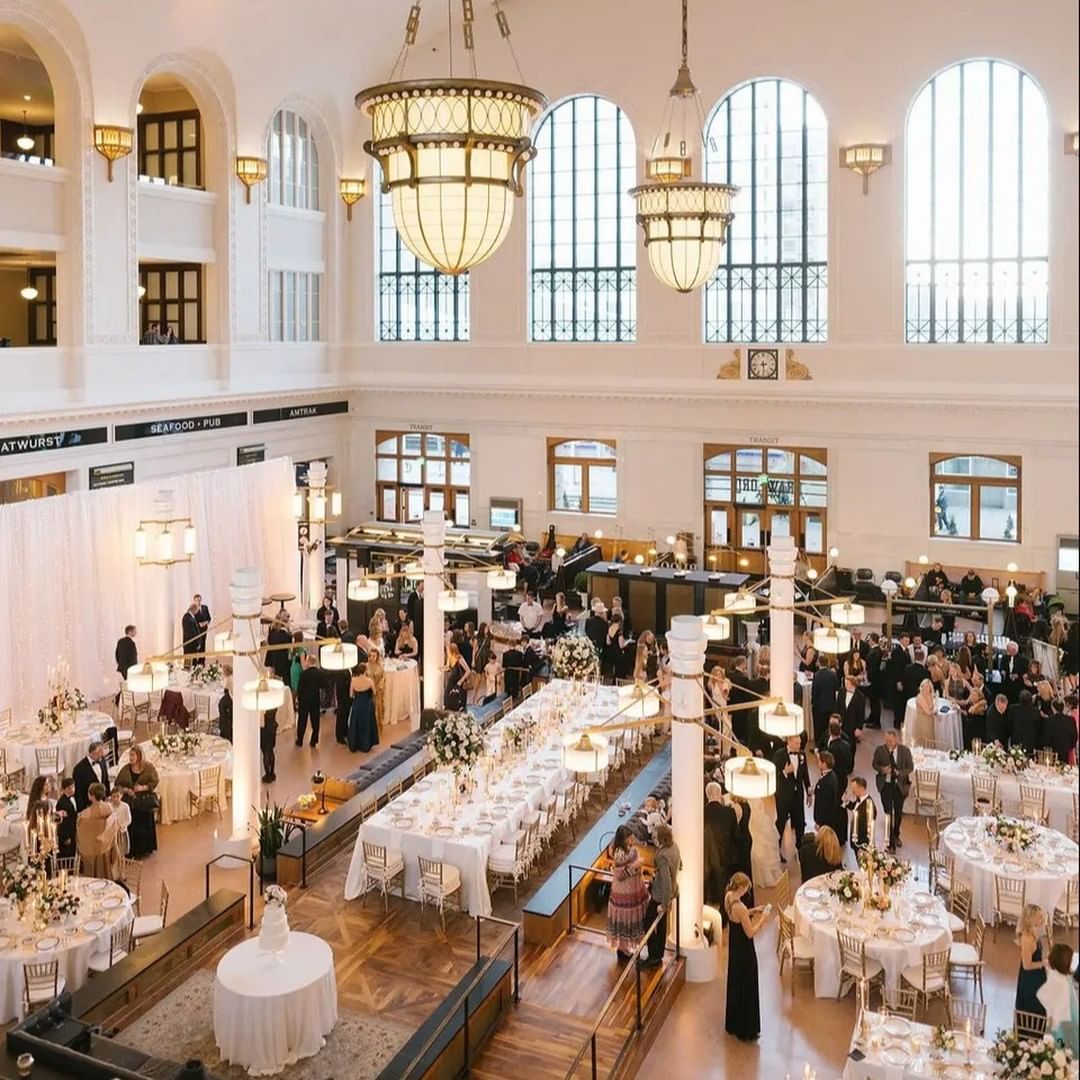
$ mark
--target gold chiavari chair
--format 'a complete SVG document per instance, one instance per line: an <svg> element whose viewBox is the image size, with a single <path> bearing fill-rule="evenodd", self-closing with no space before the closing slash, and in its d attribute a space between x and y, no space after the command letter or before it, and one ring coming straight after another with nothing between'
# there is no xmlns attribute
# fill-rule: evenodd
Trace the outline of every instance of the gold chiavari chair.
<svg viewBox="0 0 1080 1080"><path fill-rule="evenodd" d="M461 911L461 880L460 871L452 865L418 856L420 879L421 924L423 920L426 905L430 903L437 908L442 926L445 932L445 906L452 905Z"/></svg>
<svg viewBox="0 0 1080 1080"><path fill-rule="evenodd" d="M385 846L363 841L364 863L364 875L363 902L366 907L367 892L378 889L384 900L384 914L388 915L389 911L388 898L390 890L396 885L400 888L401 900L405 900L405 868L403 858L400 851L390 853Z"/></svg>
<svg viewBox="0 0 1080 1080"><path fill-rule="evenodd" d="M1021 917L1026 903L1026 879L1003 876L994 876L994 939L996 943L998 927L1003 923L1016 925Z"/></svg>
<svg viewBox="0 0 1080 1080"><path fill-rule="evenodd" d="M983 989L983 974L984 964L983 955L985 940L986 926L981 917L976 915L971 935L972 939L971 943L955 942L950 946L948 969L950 981L954 978L971 979L978 993L980 1001L984 1000Z"/></svg>
<svg viewBox="0 0 1080 1080"><path fill-rule="evenodd" d="M65 986L65 977L59 973L59 962L57 958L49 961L37 963L26 963L23 968L24 984L24 998L25 1012L30 1013L36 1007L51 1001L61 993Z"/></svg>
<svg viewBox="0 0 1080 1080"><path fill-rule="evenodd" d="M801 967L812 972L814 968L814 955L812 943L803 938L797 937L794 920L780 910L778 914L779 926L778 940L779 972L782 978L786 961L790 960L792 968L792 976L791 985L793 994L795 981L794 974Z"/></svg>
<svg viewBox="0 0 1080 1080"><path fill-rule="evenodd" d="M884 988L884 969L880 962L867 956L865 942L856 938L842 930L837 930L837 936L840 954L840 976L837 1000L843 998L847 990L853 985L859 990L859 999L869 1005L873 988Z"/></svg>
<svg viewBox="0 0 1080 1080"><path fill-rule="evenodd" d="M915 810L916 815L936 815L937 804L940 797L940 770L916 769L914 777L914 788Z"/></svg>
<svg viewBox="0 0 1080 1080"><path fill-rule="evenodd" d="M932 998L941 997L947 1002L949 995L948 973L950 952L947 949L924 953L921 964L911 965L902 971L902 983L912 987L918 991L920 1001L926 1010Z"/></svg>
<svg viewBox="0 0 1080 1080"><path fill-rule="evenodd" d="M885 990L882 1012L900 1016L912 1021L916 1020L919 995L917 990L899 987L892 990Z"/></svg>
<svg viewBox="0 0 1080 1080"><path fill-rule="evenodd" d="M1025 1039L1041 1039L1047 1030L1047 1017L1043 1014L1038 1014L1021 1010L1014 1010L1014 1018L1013 1029L1015 1034Z"/></svg>
<svg viewBox="0 0 1080 1080"><path fill-rule="evenodd" d="M970 1000L950 997L947 1003L950 1027L954 1030L964 1030L966 1024L970 1022L970 1029L973 1036L979 1038L984 1037L985 1029L987 1008L984 1002L977 1002Z"/></svg>
<svg viewBox="0 0 1080 1080"><path fill-rule="evenodd" d="M993 814L996 810L998 805L997 792L997 776L985 776L974 773L971 778L973 813L979 816Z"/></svg>

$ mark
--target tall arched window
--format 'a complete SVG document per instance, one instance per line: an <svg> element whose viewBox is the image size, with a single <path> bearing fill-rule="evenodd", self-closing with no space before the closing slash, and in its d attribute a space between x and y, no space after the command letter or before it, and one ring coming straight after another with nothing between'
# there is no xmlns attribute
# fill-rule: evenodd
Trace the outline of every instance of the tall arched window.
<svg viewBox="0 0 1080 1080"><path fill-rule="evenodd" d="M705 175L708 182L733 183L740 188L723 258L715 276L705 286L705 341L710 342L815 342L827 340L827 261L828 195L827 124L822 108L806 90L790 81L769 78L751 81L730 92L714 110L706 130Z"/></svg>
<svg viewBox="0 0 1080 1080"><path fill-rule="evenodd" d="M619 107L600 97L588 95L569 98L548 111L534 137L538 156L530 166L531 234L531 340L536 341L634 341L636 332L636 231L634 203L628 192L636 181L635 139L629 120Z"/></svg>
<svg viewBox="0 0 1080 1080"><path fill-rule="evenodd" d="M1047 341L1048 273L1048 116L1044 95L1027 75L1011 64L993 60L970 60L955 65L933 77L916 97L907 120L906 339L915 343L1038 343Z"/></svg>
<svg viewBox="0 0 1080 1080"><path fill-rule="evenodd" d="M272 122L268 148L270 181L270 204L302 209L319 210L319 166L317 146L309 124L297 113L284 109L278 111Z"/></svg>

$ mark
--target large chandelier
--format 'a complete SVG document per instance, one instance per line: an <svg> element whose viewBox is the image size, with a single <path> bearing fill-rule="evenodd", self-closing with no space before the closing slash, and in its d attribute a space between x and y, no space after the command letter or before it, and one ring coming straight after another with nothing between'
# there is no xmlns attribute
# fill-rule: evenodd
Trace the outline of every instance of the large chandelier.
<svg viewBox="0 0 1080 1080"><path fill-rule="evenodd" d="M728 225L733 218L731 202L738 189L731 185L710 183L693 179L693 147L703 148L704 112L688 66L687 0L682 0L682 62L670 93L663 123L652 145L645 169L647 182L630 190L636 202L638 223L642 226L651 268L660 281L679 292L690 292L704 284L719 266Z"/></svg>
<svg viewBox="0 0 1080 1080"><path fill-rule="evenodd" d="M410 7L403 47L388 82L360 91L354 103L371 118L372 136L363 149L380 164L382 192L390 194L395 225L403 242L418 259L448 274L457 275L489 258L504 240L512 222L514 199L522 195L525 164L536 154L530 136L533 120L548 104L543 94L524 85L477 78L473 28L473 0L462 0L462 30L472 78L454 77L452 48L448 77L406 80L402 77L409 49L416 41L422 3L418 0ZM509 44L510 28L498 0L494 4L499 33Z"/></svg>

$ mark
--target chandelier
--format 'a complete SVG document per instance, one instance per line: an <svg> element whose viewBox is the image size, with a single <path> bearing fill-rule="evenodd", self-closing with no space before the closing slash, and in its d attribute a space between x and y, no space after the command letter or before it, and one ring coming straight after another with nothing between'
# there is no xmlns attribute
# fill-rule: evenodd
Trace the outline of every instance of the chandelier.
<svg viewBox="0 0 1080 1080"><path fill-rule="evenodd" d="M371 118L372 136L363 147L380 165L382 191L390 195L395 226L403 242L419 260L453 276L489 258L504 240L512 222L514 199L522 195L525 165L536 153L529 134L534 118L547 106L545 95L525 85L478 79L473 34L473 0L462 0L462 34L472 77L463 79L454 75L452 43L448 77L405 80L403 71L410 47L416 43L422 3L418 0L410 8L403 47L387 82L358 92L354 104ZM499 33L509 46L510 27L498 0L494 4Z"/></svg>
<svg viewBox="0 0 1080 1080"><path fill-rule="evenodd" d="M134 534L134 554L140 566L170 566L177 563L190 562L196 551L196 529L189 518L154 518L140 520Z"/></svg>
<svg viewBox="0 0 1080 1080"><path fill-rule="evenodd" d="M630 190L636 202L637 222L642 226L651 268L659 281L680 292L690 292L704 284L719 265L728 226L732 219L731 202L738 189L731 185L710 183L693 179L693 146L703 147L704 112L688 66L687 0L682 0L682 63L670 92L663 122L652 146L645 168L647 182Z"/></svg>

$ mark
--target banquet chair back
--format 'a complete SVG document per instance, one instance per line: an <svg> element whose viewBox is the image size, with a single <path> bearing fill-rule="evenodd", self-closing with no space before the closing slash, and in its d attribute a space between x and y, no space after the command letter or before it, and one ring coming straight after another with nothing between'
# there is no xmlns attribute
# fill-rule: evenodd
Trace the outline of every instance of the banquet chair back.
<svg viewBox="0 0 1080 1080"><path fill-rule="evenodd" d="M12 711L10 706L0 710L0 733L8 732L12 725Z"/></svg>
<svg viewBox="0 0 1080 1080"><path fill-rule="evenodd" d="M55 746L48 747L35 747L35 754L38 775L59 775L60 770L59 763L59 748Z"/></svg>
<svg viewBox="0 0 1080 1080"><path fill-rule="evenodd" d="M838 928L837 935L840 957L840 976L837 999L843 998L849 983L861 989L861 999L869 1005L871 988L876 985L884 986L884 972L881 963L867 956L865 942Z"/></svg>
<svg viewBox="0 0 1080 1080"><path fill-rule="evenodd" d="M810 942L800 938L796 934L794 919L780 909L778 913L779 926L778 941L779 973L782 977L786 961L790 961L792 968L792 993L794 993L794 974L797 968L801 966L810 971L814 969L814 959L813 948Z"/></svg>
<svg viewBox="0 0 1080 1080"><path fill-rule="evenodd" d="M114 965L126 957L133 947L133 922L125 926L117 926L111 931L108 951L95 953L89 960L89 969L92 974L99 974L110 969Z"/></svg>
<svg viewBox="0 0 1080 1080"><path fill-rule="evenodd" d="M955 808L954 801L950 799L939 798L935 813L935 819L938 830L942 831L955 820Z"/></svg>
<svg viewBox="0 0 1080 1080"><path fill-rule="evenodd" d="M161 932L166 925L169 902L169 894L166 883L162 880L158 914L152 915L141 915L136 917L132 925L132 934L136 944L141 940Z"/></svg>
<svg viewBox="0 0 1080 1080"><path fill-rule="evenodd" d="M189 729L201 733L209 733L212 720L211 696L207 694L194 694L192 715L189 725Z"/></svg>
<svg viewBox="0 0 1080 1080"><path fill-rule="evenodd" d="M955 871L955 860L952 854L940 850L930 849L929 856L930 875L934 891L940 896L946 897L950 895L953 886Z"/></svg>
<svg viewBox="0 0 1080 1080"><path fill-rule="evenodd" d="M385 846L364 841L363 846L365 881L363 895L365 905L368 892L376 888L380 890L384 903L384 914L389 915L388 903L389 891L395 884L399 887L402 900L405 900L405 871L404 862L400 852L389 853Z"/></svg>
<svg viewBox="0 0 1080 1080"><path fill-rule="evenodd" d="M1068 880L1063 906L1060 900L1054 911L1054 922L1068 929L1076 927L1080 922L1080 879L1073 877Z"/></svg>
<svg viewBox="0 0 1080 1080"><path fill-rule="evenodd" d="M140 901L142 866L138 861L126 857L122 859L120 881L127 888L134 912L136 916L140 914Z"/></svg>
<svg viewBox="0 0 1080 1080"><path fill-rule="evenodd" d="M1047 1019L1045 1015L1016 1009L1014 1014L1013 1032L1023 1039L1039 1039L1047 1032Z"/></svg>
<svg viewBox="0 0 1080 1080"><path fill-rule="evenodd" d="M403 780L399 779L389 783L387 787L386 794L387 802L391 802L402 794L403 790Z"/></svg>
<svg viewBox="0 0 1080 1080"><path fill-rule="evenodd" d="M55 872L58 873L66 871L69 877L79 876L81 864L81 857L77 852L74 856L58 857L54 858Z"/></svg>
<svg viewBox="0 0 1080 1080"><path fill-rule="evenodd" d="M1036 764L1048 767L1056 765L1058 758L1056 751L1049 749L1040 749L1035 751L1034 759Z"/></svg>
<svg viewBox="0 0 1080 1080"><path fill-rule="evenodd" d="M916 769L914 789L916 814L936 815L937 804L940 796L940 785L941 775L939 770L921 769Z"/></svg>
<svg viewBox="0 0 1080 1080"><path fill-rule="evenodd" d="M222 814L220 791L221 766L209 766L200 770L195 774L196 784L196 791L189 791L189 805L193 816L197 816L206 809L215 808L220 818Z"/></svg>
<svg viewBox="0 0 1080 1080"><path fill-rule="evenodd" d="M438 909L443 930L445 931L445 907L451 903L461 911L461 880L460 871L452 865L418 856L420 880L421 924L427 903L432 903Z"/></svg>
<svg viewBox="0 0 1080 1080"><path fill-rule="evenodd" d="M961 882L955 882L950 890L949 905L949 912L958 922L950 927L954 935L967 935L970 922L973 896L971 887Z"/></svg>
<svg viewBox="0 0 1080 1080"><path fill-rule="evenodd" d="M919 995L917 990L899 987L894 989L884 991L884 1002L882 1011L914 1021L916 1017Z"/></svg>
<svg viewBox="0 0 1080 1080"><path fill-rule="evenodd" d="M938 752L945 752L952 748L952 744L941 740L933 739L921 739L918 744L926 749Z"/></svg>
<svg viewBox="0 0 1080 1080"><path fill-rule="evenodd" d="M1026 879L998 875L994 877L994 939L996 943L998 927L1003 923L1017 925L1026 903Z"/></svg>
<svg viewBox="0 0 1080 1080"><path fill-rule="evenodd" d="M970 1022L971 1034L976 1037L984 1037L985 1029L987 1008L984 1002L977 1002L972 1000L950 997L947 1003L950 1027L957 1031L964 1031L967 1023Z"/></svg>
<svg viewBox="0 0 1080 1080"><path fill-rule="evenodd" d="M489 891L493 892L501 887L508 886L512 887L516 903L518 892L518 884L527 875L526 853L527 837L525 833L519 832L515 838L513 845L502 844L495 847L488 859Z"/></svg>
<svg viewBox="0 0 1080 1080"><path fill-rule="evenodd" d="M426 762L422 761L412 767L411 774L412 785L414 785L421 781L426 776Z"/></svg>
<svg viewBox="0 0 1080 1080"><path fill-rule="evenodd" d="M25 964L23 968L24 982L24 1000L25 1010L28 1014L37 1006L52 1000L63 990L65 983L64 977L59 973L59 961L55 958L49 961Z"/></svg>
<svg viewBox="0 0 1080 1080"><path fill-rule="evenodd" d="M26 776L24 767L20 766L10 771L8 767L6 749L0 747L0 780L8 790L24 790Z"/></svg>
<svg viewBox="0 0 1080 1080"><path fill-rule="evenodd" d="M1046 789L1042 787L1037 787L1021 783L1019 787L1020 794L1021 816L1047 825L1046 796Z"/></svg>
<svg viewBox="0 0 1080 1080"><path fill-rule="evenodd" d="M12 837L8 847L0 849L0 872L6 874L10 872L20 865L23 861L21 849L21 844L17 837Z"/></svg>
<svg viewBox="0 0 1080 1080"><path fill-rule="evenodd" d="M979 816L993 814L997 808L997 777L973 774L971 778L973 812Z"/></svg>
<svg viewBox="0 0 1080 1080"><path fill-rule="evenodd" d="M362 800L360 804L360 819L361 823L365 822L375 814L378 810L378 806L377 797L373 795Z"/></svg>
<svg viewBox="0 0 1080 1080"><path fill-rule="evenodd" d="M930 1000L936 997L941 997L947 1002L949 991L948 971L950 953L949 949L945 949L924 953L921 964L911 965L902 971L902 981L915 989L924 1008L928 1008Z"/></svg>
<svg viewBox="0 0 1080 1080"><path fill-rule="evenodd" d="M979 995L981 1001L983 998L983 987L984 951L986 926L981 917L976 914L970 942L955 942L950 946L948 972L950 981L955 978L971 979Z"/></svg>

